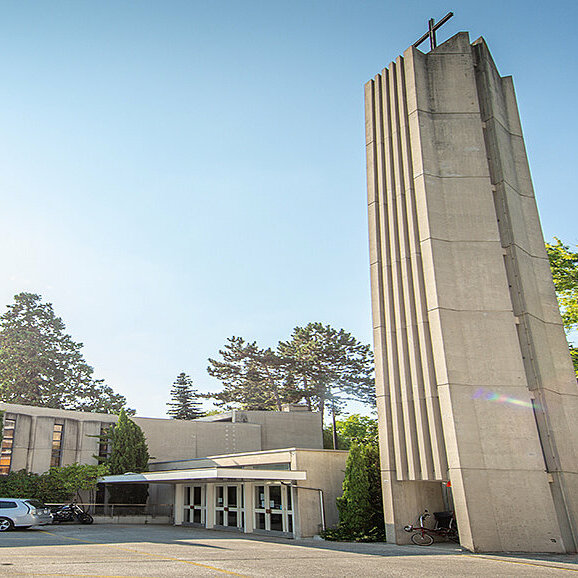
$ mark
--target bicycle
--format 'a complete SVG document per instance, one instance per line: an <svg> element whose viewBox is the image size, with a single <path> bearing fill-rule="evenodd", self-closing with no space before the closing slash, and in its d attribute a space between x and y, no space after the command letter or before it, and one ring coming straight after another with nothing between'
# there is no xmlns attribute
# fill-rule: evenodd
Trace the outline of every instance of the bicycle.
<svg viewBox="0 0 578 578"><path fill-rule="evenodd" d="M433 544L435 535L459 543L459 536L453 512L449 511L441 512L434 512L436 523L434 528L426 528L425 521L430 515L427 509L419 517L419 526L408 525L403 528L407 532L414 532L410 539L413 544L421 546L428 546Z"/></svg>

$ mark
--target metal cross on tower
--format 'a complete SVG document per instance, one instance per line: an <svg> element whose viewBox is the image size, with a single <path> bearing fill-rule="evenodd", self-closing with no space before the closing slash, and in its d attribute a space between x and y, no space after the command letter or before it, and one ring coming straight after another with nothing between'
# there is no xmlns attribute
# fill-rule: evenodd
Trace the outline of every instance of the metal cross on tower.
<svg viewBox="0 0 578 578"><path fill-rule="evenodd" d="M436 31L444 24L453 16L453 12L449 12L436 24L433 18L428 21L429 29L420 39L416 41L412 46L416 48L427 39L429 38L430 42L430 49L432 50L437 47L436 38Z"/></svg>

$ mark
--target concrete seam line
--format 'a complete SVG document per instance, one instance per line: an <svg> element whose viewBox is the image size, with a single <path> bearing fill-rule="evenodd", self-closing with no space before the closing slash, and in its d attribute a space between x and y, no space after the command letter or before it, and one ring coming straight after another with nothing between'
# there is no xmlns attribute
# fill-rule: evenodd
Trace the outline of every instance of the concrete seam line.
<svg viewBox="0 0 578 578"><path fill-rule="evenodd" d="M62 536L66 539L92 545L97 545L142 555L170 561L175 561L187 564L189 564L205 568L229 575L239 576L245 578L249 578L245 575L241 574L205 564L171 557L144 552L134 549L124 548L120 546L116 546L111 544L104 544L97 542L84 540L67 536ZM55 537L60 537L59 533L58 535L44 530L39 531Z"/></svg>
<svg viewBox="0 0 578 578"><path fill-rule="evenodd" d="M17 576L60 576L61 578L65 576L68 577L97 578L135 578L131 576L117 575L106 575L84 574L58 574L40 573L34 572L33 574L27 573L15 573L10 575Z"/></svg>
<svg viewBox="0 0 578 578"><path fill-rule="evenodd" d="M578 572L578 569L570 568L548 564L542 564L535 562L525 562L507 559L499 558L494 558L486 556L480 555L465 555L466 557L482 559L497 562L503 562L521 565L524 565L540 567L557 569L569 571ZM565 562L561 562L562 565Z"/></svg>

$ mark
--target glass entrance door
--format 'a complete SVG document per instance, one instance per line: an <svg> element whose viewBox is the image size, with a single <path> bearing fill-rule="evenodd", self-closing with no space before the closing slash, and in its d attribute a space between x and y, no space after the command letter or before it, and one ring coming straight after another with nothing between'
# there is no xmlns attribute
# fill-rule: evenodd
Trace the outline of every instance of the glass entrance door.
<svg viewBox="0 0 578 578"><path fill-rule="evenodd" d="M244 504L243 485L219 485L215 486L215 524L219 526L239 528L244 528Z"/></svg>
<svg viewBox="0 0 578 578"><path fill-rule="evenodd" d="M292 507L293 503L292 488L281 484L255 485L255 530L275 531L289 533L293 533L293 511Z"/></svg>
<svg viewBox="0 0 578 578"><path fill-rule="evenodd" d="M184 507L184 516L183 523L206 524L206 485L194 485L192 486L185 486Z"/></svg>

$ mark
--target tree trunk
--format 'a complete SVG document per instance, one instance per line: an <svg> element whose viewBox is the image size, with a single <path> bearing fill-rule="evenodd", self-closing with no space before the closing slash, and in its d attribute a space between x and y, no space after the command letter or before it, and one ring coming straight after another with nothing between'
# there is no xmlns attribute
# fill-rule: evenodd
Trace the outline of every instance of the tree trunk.
<svg viewBox="0 0 578 578"><path fill-rule="evenodd" d="M333 402L332 411L332 423L333 445L333 449L335 450L339 449L338 446L338 441L336 425L336 421L335 406Z"/></svg>

